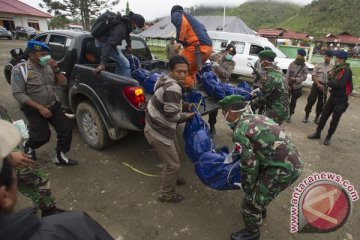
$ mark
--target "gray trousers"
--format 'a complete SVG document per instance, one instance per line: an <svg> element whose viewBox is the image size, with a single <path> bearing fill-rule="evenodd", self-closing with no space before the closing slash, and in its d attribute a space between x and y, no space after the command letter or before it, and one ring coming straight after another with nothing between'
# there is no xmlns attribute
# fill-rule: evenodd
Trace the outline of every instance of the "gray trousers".
<svg viewBox="0 0 360 240"><path fill-rule="evenodd" d="M144 131L145 136L150 145L154 148L158 155L161 160L163 161L164 165L162 172L161 184L160 189L160 194L167 196L171 196L176 193L177 179L179 174L180 164L179 146L177 136L174 140L170 146L165 144L152 136L146 131Z"/></svg>

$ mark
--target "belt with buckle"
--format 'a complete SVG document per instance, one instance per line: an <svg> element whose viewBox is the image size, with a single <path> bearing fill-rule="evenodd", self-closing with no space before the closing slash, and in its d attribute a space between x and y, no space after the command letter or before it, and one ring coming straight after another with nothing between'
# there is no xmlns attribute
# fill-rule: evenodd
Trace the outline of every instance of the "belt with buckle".
<svg viewBox="0 0 360 240"><path fill-rule="evenodd" d="M51 102L50 104L46 105L44 105L44 107L49 108L54 107L52 106L56 106L54 105L58 102L56 101Z"/></svg>

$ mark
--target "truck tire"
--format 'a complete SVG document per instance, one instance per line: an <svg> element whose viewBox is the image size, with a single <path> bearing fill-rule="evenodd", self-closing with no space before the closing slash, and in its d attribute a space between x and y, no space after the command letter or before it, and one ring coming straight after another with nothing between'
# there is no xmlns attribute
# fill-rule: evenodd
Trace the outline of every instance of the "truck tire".
<svg viewBox="0 0 360 240"><path fill-rule="evenodd" d="M82 136L88 145L95 149L100 150L110 145L111 141L108 135L107 129L102 120L98 112L94 106L90 103L86 101L80 103L77 108L76 113L76 119L79 130Z"/></svg>

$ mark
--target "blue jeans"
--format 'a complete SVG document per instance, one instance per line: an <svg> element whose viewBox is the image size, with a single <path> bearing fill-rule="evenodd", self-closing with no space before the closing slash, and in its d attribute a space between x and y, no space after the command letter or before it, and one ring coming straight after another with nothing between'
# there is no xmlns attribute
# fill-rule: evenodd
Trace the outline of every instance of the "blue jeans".
<svg viewBox="0 0 360 240"><path fill-rule="evenodd" d="M111 50L109 58L114 61L115 61L116 65L116 68L115 73L119 75L125 76L131 78L131 73L129 61L127 59L120 50L118 52L115 47L111 49ZM96 40L95 39L95 44L97 48L101 48L104 44L103 42Z"/></svg>

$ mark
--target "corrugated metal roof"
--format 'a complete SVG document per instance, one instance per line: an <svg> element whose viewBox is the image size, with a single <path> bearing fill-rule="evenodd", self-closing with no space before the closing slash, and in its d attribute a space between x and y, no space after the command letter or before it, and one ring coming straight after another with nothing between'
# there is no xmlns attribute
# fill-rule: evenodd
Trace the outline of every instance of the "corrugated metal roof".
<svg viewBox="0 0 360 240"><path fill-rule="evenodd" d="M140 33L141 36L150 38L167 39L171 37L176 37L176 31L174 26L171 22L171 18L170 16L163 19L146 30ZM227 16L225 19L225 27L224 31L227 32L239 33L243 33L255 35L255 32L246 25L242 20L237 17L233 16ZM208 31L222 31L223 25L223 16L195 16L196 19L203 24Z"/></svg>
<svg viewBox="0 0 360 240"><path fill-rule="evenodd" d="M41 11L22 2L17 0L0 0L0 12L7 13L17 14L22 15L26 15L39 17L44 18L53 18L53 16L47 13Z"/></svg>
<svg viewBox="0 0 360 240"><path fill-rule="evenodd" d="M287 39L289 39L304 40L308 38L308 35L305 33L300 33L294 32L290 30L279 28L277 29L259 29L258 32L259 35L265 37L277 37Z"/></svg>
<svg viewBox="0 0 360 240"><path fill-rule="evenodd" d="M324 37L317 40L321 42L334 43L340 43L351 44L355 44L360 43L360 38L347 33L343 33L336 36L332 35L327 36L329 37Z"/></svg>
<svg viewBox="0 0 360 240"><path fill-rule="evenodd" d="M259 29L257 33L261 36L280 36L283 32L285 30L279 29Z"/></svg>

